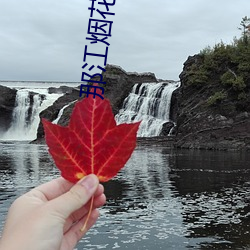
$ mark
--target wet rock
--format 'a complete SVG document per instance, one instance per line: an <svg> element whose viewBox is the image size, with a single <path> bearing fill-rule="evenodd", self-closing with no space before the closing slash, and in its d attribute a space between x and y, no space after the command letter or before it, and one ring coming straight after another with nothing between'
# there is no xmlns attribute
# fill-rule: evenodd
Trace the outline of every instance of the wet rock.
<svg viewBox="0 0 250 250"><path fill-rule="evenodd" d="M40 113L40 119L44 118L50 121L54 121L57 118L60 111L64 106L70 103L79 99L79 92L78 88L72 88L72 92L71 93L67 93L54 102L54 104L46 109ZM70 116L72 112L75 103L72 103L70 106L65 109L63 115L59 121L58 124L63 126L67 126L69 122ZM44 138L44 130L42 124L42 122L40 122L37 133L37 140Z"/></svg>
<svg viewBox="0 0 250 250"><path fill-rule="evenodd" d="M250 117L250 113L248 112L243 112L239 114L235 117L235 121L240 121L248 119Z"/></svg>
<svg viewBox="0 0 250 250"><path fill-rule="evenodd" d="M142 73L140 74L135 72L131 73L127 72L118 66L112 65L106 65L106 72L103 73L103 81L106 82L106 86L101 85L105 88L104 96L110 100L111 104L114 114L118 113L119 110L122 106L124 99L127 97L135 83L150 82L157 82L156 76L152 73ZM40 114L40 118L45 118L50 121L56 120L60 110L66 105L75 100L79 99L79 92L80 86L77 88L64 87L56 88L49 88L50 93L62 93L59 91L66 91L66 94L58 99L54 104L45 110ZM58 123L63 126L68 125L69 119L74 106L74 103L65 109L63 114L61 118ZM38 140L44 137L44 133L42 123L40 122L37 135ZM98 81L99 77L91 79Z"/></svg>
<svg viewBox="0 0 250 250"><path fill-rule="evenodd" d="M163 124L162 130L160 134L160 136L167 136L169 135L171 130L175 125L173 122L167 122Z"/></svg>
<svg viewBox="0 0 250 250"><path fill-rule="evenodd" d="M177 128L176 147L183 148L218 150L246 150L250 148L250 143L248 139L250 132L250 126L249 105L243 105L239 106L233 95L229 95L225 98L215 105L208 105L207 100L215 93L221 91L223 87L220 80L221 74L219 68L216 74L211 74L207 81L197 86L190 83L190 77L189 70L192 65L195 64L197 69L203 63L202 56L196 55L188 58L184 65L183 71L180 75L181 87L173 93L177 120ZM245 100L246 104L250 102L250 97Z"/></svg>
<svg viewBox="0 0 250 250"><path fill-rule="evenodd" d="M0 85L0 128L0 132L4 132L10 127L12 120L12 114L15 107L15 102L16 94L17 90L13 89L3 86Z"/></svg>
<svg viewBox="0 0 250 250"><path fill-rule="evenodd" d="M126 72L125 70L118 66L114 65L107 65L105 69L107 70L103 74L103 81L106 82L105 89L105 97L109 99L111 103L111 104L114 114L117 114L122 107L123 102L124 100L129 94L136 83L140 83L153 82L157 83L158 81L153 73L147 72L148 73Z"/></svg>
<svg viewBox="0 0 250 250"><path fill-rule="evenodd" d="M51 94L63 94L70 93L68 94L73 93L71 92L75 89L73 87L65 86L60 86L59 88L53 87L48 88L48 93Z"/></svg>

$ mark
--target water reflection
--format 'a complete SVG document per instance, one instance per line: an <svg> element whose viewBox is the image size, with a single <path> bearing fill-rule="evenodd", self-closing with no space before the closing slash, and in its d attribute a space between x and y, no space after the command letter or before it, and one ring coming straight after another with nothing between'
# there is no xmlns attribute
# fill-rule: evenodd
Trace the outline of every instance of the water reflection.
<svg viewBox="0 0 250 250"><path fill-rule="evenodd" d="M182 225L182 205L179 199L174 196L174 189L172 184L169 179L169 154L163 154L162 149L148 148L150 147L142 148L138 147L129 161L126 166L116 178L105 185L105 188L108 200L106 207L102 211L102 215L97 225L87 237L82 242L90 249L98 249L102 248L111 249L115 248L126 249L184 249L185 245L185 230Z"/></svg>
<svg viewBox="0 0 250 250"><path fill-rule="evenodd" d="M0 155L0 164L1 184L7 187L12 188L16 190L20 190L24 191L39 184L42 180L44 183L44 178L47 179L46 176L52 176L55 171L57 172L47 153L47 147L39 145L34 145L22 143L16 143L14 144L0 144L1 148ZM8 180L10 181L6 181L6 177L11 179ZM51 177L47 178L51 180Z"/></svg>
<svg viewBox="0 0 250 250"><path fill-rule="evenodd" d="M101 217L97 224L77 246L77 250L88 249L145 249L250 249L249 227L250 221L250 168L250 156L246 154L218 152L194 151L166 151L160 147L148 146L138 146L124 169L111 181L105 184L105 192L108 198L107 205L101 209ZM39 145L16 144L0 144L0 220L2 224L8 208L13 199L33 187L52 179L59 174L47 152L47 147Z"/></svg>
<svg viewBox="0 0 250 250"><path fill-rule="evenodd" d="M248 153L207 152L197 151L184 151L175 156L175 163L170 174L170 179L174 181L177 191L176 195L182 198L183 218L183 222L190 232L189 238L213 238L212 242L205 241L199 244L199 249L244 249L250 248L250 192L250 158Z"/></svg>
<svg viewBox="0 0 250 250"><path fill-rule="evenodd" d="M5 215L7 212L7 210L14 199L27 191L45 181L50 180L55 176L58 176L58 172L48 156L46 147L39 145L34 145L23 143L0 143L0 220L2 225L3 223Z"/></svg>

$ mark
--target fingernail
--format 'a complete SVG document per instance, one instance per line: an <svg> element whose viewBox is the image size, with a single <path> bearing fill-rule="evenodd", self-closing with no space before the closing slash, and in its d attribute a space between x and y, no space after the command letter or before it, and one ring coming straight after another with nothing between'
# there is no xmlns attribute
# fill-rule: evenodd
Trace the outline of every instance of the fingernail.
<svg viewBox="0 0 250 250"><path fill-rule="evenodd" d="M79 184L83 186L88 190L90 190L96 187L98 182L96 177L95 176L91 174L91 175L86 176L86 177L79 181Z"/></svg>

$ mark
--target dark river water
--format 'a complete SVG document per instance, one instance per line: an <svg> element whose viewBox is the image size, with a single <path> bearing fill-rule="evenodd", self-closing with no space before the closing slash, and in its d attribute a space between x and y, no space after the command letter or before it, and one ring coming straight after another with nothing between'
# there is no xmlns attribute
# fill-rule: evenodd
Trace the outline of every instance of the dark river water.
<svg viewBox="0 0 250 250"><path fill-rule="evenodd" d="M129 249L133 250L140 249L181 249L250 249L250 156L246 153L199 151L172 151L164 149L155 145L147 146L138 145L127 165L114 179L105 184L105 192L107 196L107 203L101 210L101 216L98 222L80 242L77 246L77 250L88 249ZM59 174L47 152L46 146L40 145L31 145L23 143L9 144L0 144L0 232L10 203L18 196L41 183L48 181L60 175Z"/></svg>

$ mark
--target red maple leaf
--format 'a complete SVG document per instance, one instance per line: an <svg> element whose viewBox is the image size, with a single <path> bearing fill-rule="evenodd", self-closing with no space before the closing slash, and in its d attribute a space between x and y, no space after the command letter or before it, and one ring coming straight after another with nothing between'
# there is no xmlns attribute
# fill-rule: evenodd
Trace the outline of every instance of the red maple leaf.
<svg viewBox="0 0 250 250"><path fill-rule="evenodd" d="M129 124L121 124L117 126L114 117L109 100L105 99L87 97L76 103L70 119L69 126L63 127L52 123L44 119L42 120L45 132L45 136L46 142L49 148L49 151L61 173L64 178L74 183L85 176L92 173L96 175L101 182L106 182L116 175L118 171L122 168L130 157L136 145L136 135L140 122Z"/></svg>

